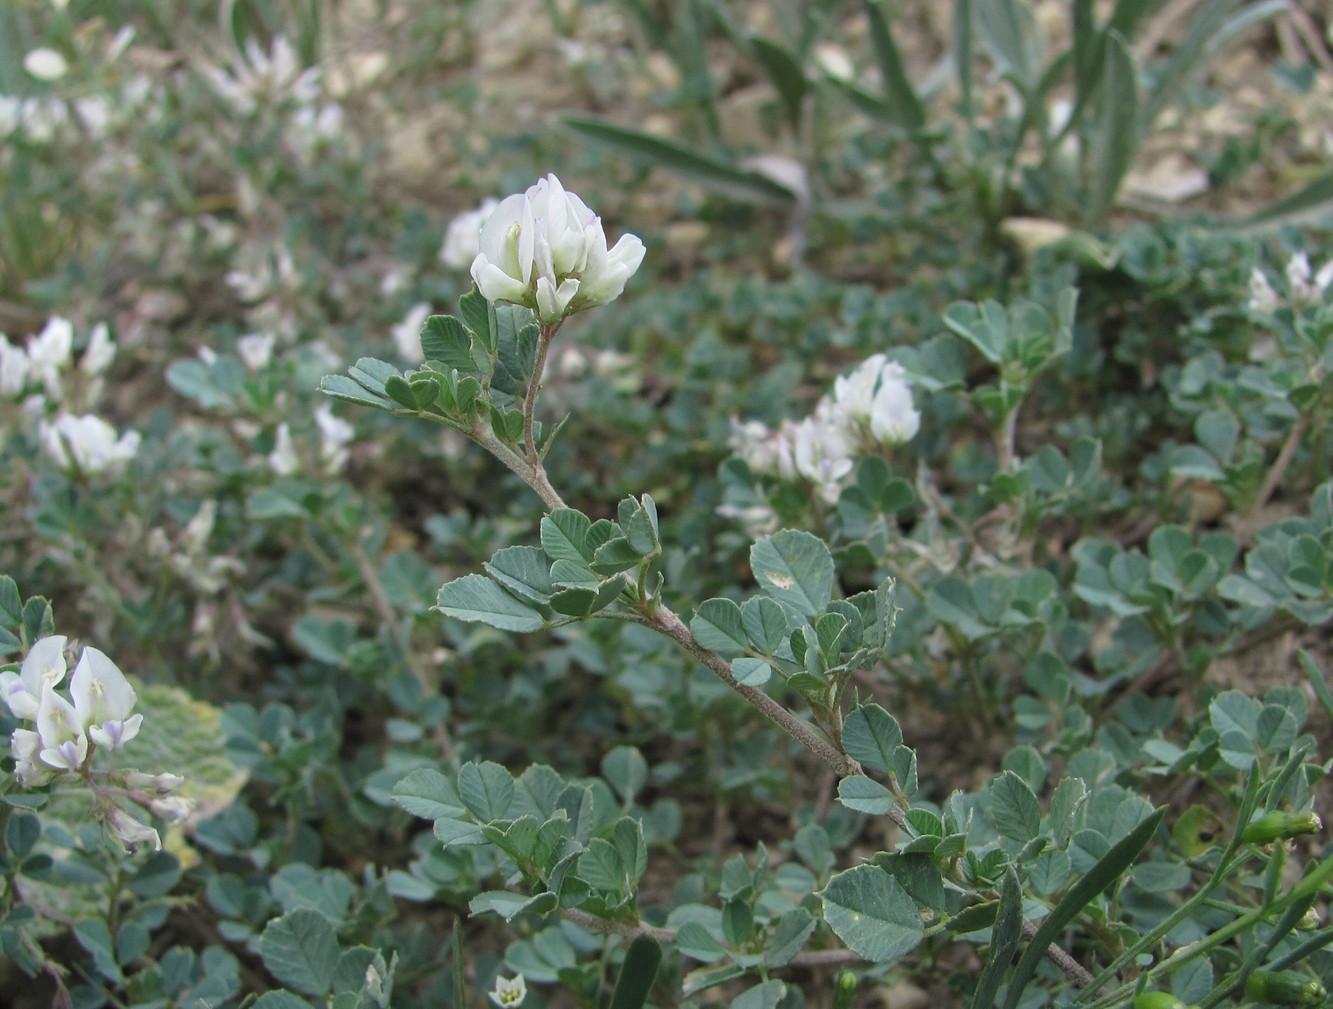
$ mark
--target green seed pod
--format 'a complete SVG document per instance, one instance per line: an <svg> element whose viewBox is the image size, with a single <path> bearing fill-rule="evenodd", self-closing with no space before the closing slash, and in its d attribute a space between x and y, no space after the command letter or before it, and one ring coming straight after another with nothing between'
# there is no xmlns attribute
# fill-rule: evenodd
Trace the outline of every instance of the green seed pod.
<svg viewBox="0 0 1333 1009"><path fill-rule="evenodd" d="M1300 1006L1318 1005L1325 997L1326 991L1318 981L1294 971L1271 972L1255 971L1246 980L1245 991L1248 998L1275 1005Z"/></svg>
<svg viewBox="0 0 1333 1009"><path fill-rule="evenodd" d="M834 1009L851 1009L853 1004L852 1000L858 983L856 974L849 970L843 970L837 978L833 1004Z"/></svg>
<svg viewBox="0 0 1333 1009"><path fill-rule="evenodd" d="M1260 844L1269 844L1279 840L1286 840L1300 835L1318 833L1322 828L1322 821L1314 812L1296 813L1280 811L1272 811L1249 824L1242 833L1242 840L1249 843Z"/></svg>
<svg viewBox="0 0 1333 1009"><path fill-rule="evenodd" d="M1187 1009L1186 1005L1178 998L1168 993L1159 991L1147 991L1136 996L1132 1005L1134 1009Z"/></svg>

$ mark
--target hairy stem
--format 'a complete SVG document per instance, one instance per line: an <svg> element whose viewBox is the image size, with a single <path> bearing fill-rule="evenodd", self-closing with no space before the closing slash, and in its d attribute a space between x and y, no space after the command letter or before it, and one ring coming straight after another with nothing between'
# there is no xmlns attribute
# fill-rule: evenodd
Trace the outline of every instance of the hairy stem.
<svg viewBox="0 0 1333 1009"><path fill-rule="evenodd" d="M561 324L561 320L551 324L541 324L540 335L532 372L524 398L523 413L524 440L529 464L536 468L540 468L540 458L536 450L533 432L536 400L540 391L542 379L550 347Z"/></svg>
<svg viewBox="0 0 1333 1009"><path fill-rule="evenodd" d="M1246 516L1247 521L1254 519L1271 498L1280 484L1309 426L1309 417L1303 413L1298 416L1281 447L1277 457L1267 472Z"/></svg>

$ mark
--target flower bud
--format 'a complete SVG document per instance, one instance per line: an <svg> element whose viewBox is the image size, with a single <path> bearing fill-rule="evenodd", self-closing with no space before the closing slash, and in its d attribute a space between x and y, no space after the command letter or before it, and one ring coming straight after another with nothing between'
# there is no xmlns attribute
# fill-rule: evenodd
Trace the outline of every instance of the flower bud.
<svg viewBox="0 0 1333 1009"><path fill-rule="evenodd" d="M154 851L160 851L162 846L160 837L154 829L136 819L122 809L114 807L107 817L106 823L114 837L119 841L132 853L145 843L151 845Z"/></svg>
<svg viewBox="0 0 1333 1009"><path fill-rule="evenodd" d="M1318 1005L1324 998L1327 992L1318 981L1294 971L1269 972L1265 971L1253 971L1246 980L1245 987L1246 996L1251 999L1276 1005L1303 1006Z"/></svg>
<svg viewBox="0 0 1333 1009"><path fill-rule="evenodd" d="M1287 840L1303 834L1314 834L1322 829L1322 820L1314 812L1296 813L1275 810L1265 814L1248 825L1242 833L1242 841L1255 844L1269 844L1279 840Z"/></svg>
<svg viewBox="0 0 1333 1009"><path fill-rule="evenodd" d="M131 790L150 793L159 796L166 796L172 794L186 780L181 776L169 773L150 774L134 769L124 771L123 782L125 787Z"/></svg>
<svg viewBox="0 0 1333 1009"><path fill-rule="evenodd" d="M1170 993L1158 991L1147 991L1136 996L1132 1004L1133 1009L1189 1009L1182 1001Z"/></svg>

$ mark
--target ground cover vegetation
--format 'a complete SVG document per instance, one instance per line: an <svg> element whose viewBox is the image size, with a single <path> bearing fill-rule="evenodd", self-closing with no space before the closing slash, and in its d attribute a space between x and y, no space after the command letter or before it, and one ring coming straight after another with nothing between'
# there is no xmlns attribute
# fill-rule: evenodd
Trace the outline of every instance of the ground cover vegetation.
<svg viewBox="0 0 1333 1009"><path fill-rule="evenodd" d="M798 0L491 4L9 0L0 19L0 728L11 742L0 789L0 990L10 1006L221 1007L967 1007L1321 1005L1333 970L1328 809L1333 605L1333 67L1328 6L1300 0L966 0L937 4Z"/></svg>

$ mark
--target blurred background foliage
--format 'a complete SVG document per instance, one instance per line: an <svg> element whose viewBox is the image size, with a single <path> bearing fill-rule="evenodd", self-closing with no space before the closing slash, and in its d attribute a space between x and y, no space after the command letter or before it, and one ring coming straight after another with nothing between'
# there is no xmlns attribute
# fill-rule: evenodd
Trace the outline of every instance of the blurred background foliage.
<svg viewBox="0 0 1333 1009"><path fill-rule="evenodd" d="M650 854L638 908L659 926L673 908L734 897L742 869L803 863L805 892L888 845L885 821L835 802L835 779L809 764L720 684L643 628L596 622L518 638L432 611L438 586L535 535L541 503L499 465L437 427L330 404L318 379L365 355L412 366L424 316L451 310L471 280L441 249L449 221L552 170L603 213L609 234L639 233L650 251L624 298L565 327L546 381L545 415L573 415L546 462L569 503L597 518L625 496L652 493L662 518L667 599L679 610L753 589L743 509L758 505L829 542L847 595L894 576L901 611L886 659L853 687L895 713L916 756L923 801L940 811L956 789L984 816L994 775L1017 772L1037 795L1072 766L1145 806L1171 801L1218 821L1255 808L1245 773L1259 759L1271 803L1315 805L1323 786L1333 568L1329 505L1329 283L1317 271L1333 254L1333 79L1327 6L1314 2L727 2L182 2L1 0L0 42L0 331L22 348L58 315L75 333L62 381L0 384L0 571L53 605L59 631L97 644L143 682L183 688L220 738L209 769L220 787L166 853L120 864L87 835L45 827L56 860L27 868L43 887L75 880L95 890L85 909L54 911L24 887L19 827L7 835L3 987L26 1007L68 988L75 1005L225 1005L280 986L386 1005L374 986L304 987L273 948L312 906L331 924L349 972L392 974L395 1006L482 1004L497 974L525 973L535 1005L601 1005L621 947L579 924L467 914L470 899L506 878L497 850L444 848L390 797L409 772L476 761L549 766L641 819ZM887 353L910 373L924 422L912 445L861 462L836 504L751 472L729 445L734 418L776 423L807 414L834 379L873 353ZM954 947L933 939L902 963L864 967L865 988L947 1005L974 998L984 933ZM41 436L44 420L89 411L143 437L132 462L100 473L62 467ZM748 989L736 978L690 995L693 1005L833 1005L834 968L816 959ZM1156 891L1193 892L1200 842L1177 829L1175 845L1111 907L1143 930L1164 917ZM1274 706L1289 717L1245 761L1219 752L1216 736ZM643 792L624 795L605 761L630 747L650 768ZM1073 287L1078 307L1059 348L1018 348L1052 319ZM651 1001L674 1005L694 963L671 952ZM1025 867L1024 886L1052 905L1068 885L1052 866ZM106 322L117 351L103 372L77 366ZM1186 1001L1244 960L1220 948ZM1079 951L1112 955L1134 944L1107 926ZM1171 935L1175 948L1206 932L1213 909ZM1232 904L1259 906L1237 862ZM1110 805L1088 813L1112 837ZM997 337L987 302L1012 320ZM837 946L822 925L811 950Z"/></svg>

